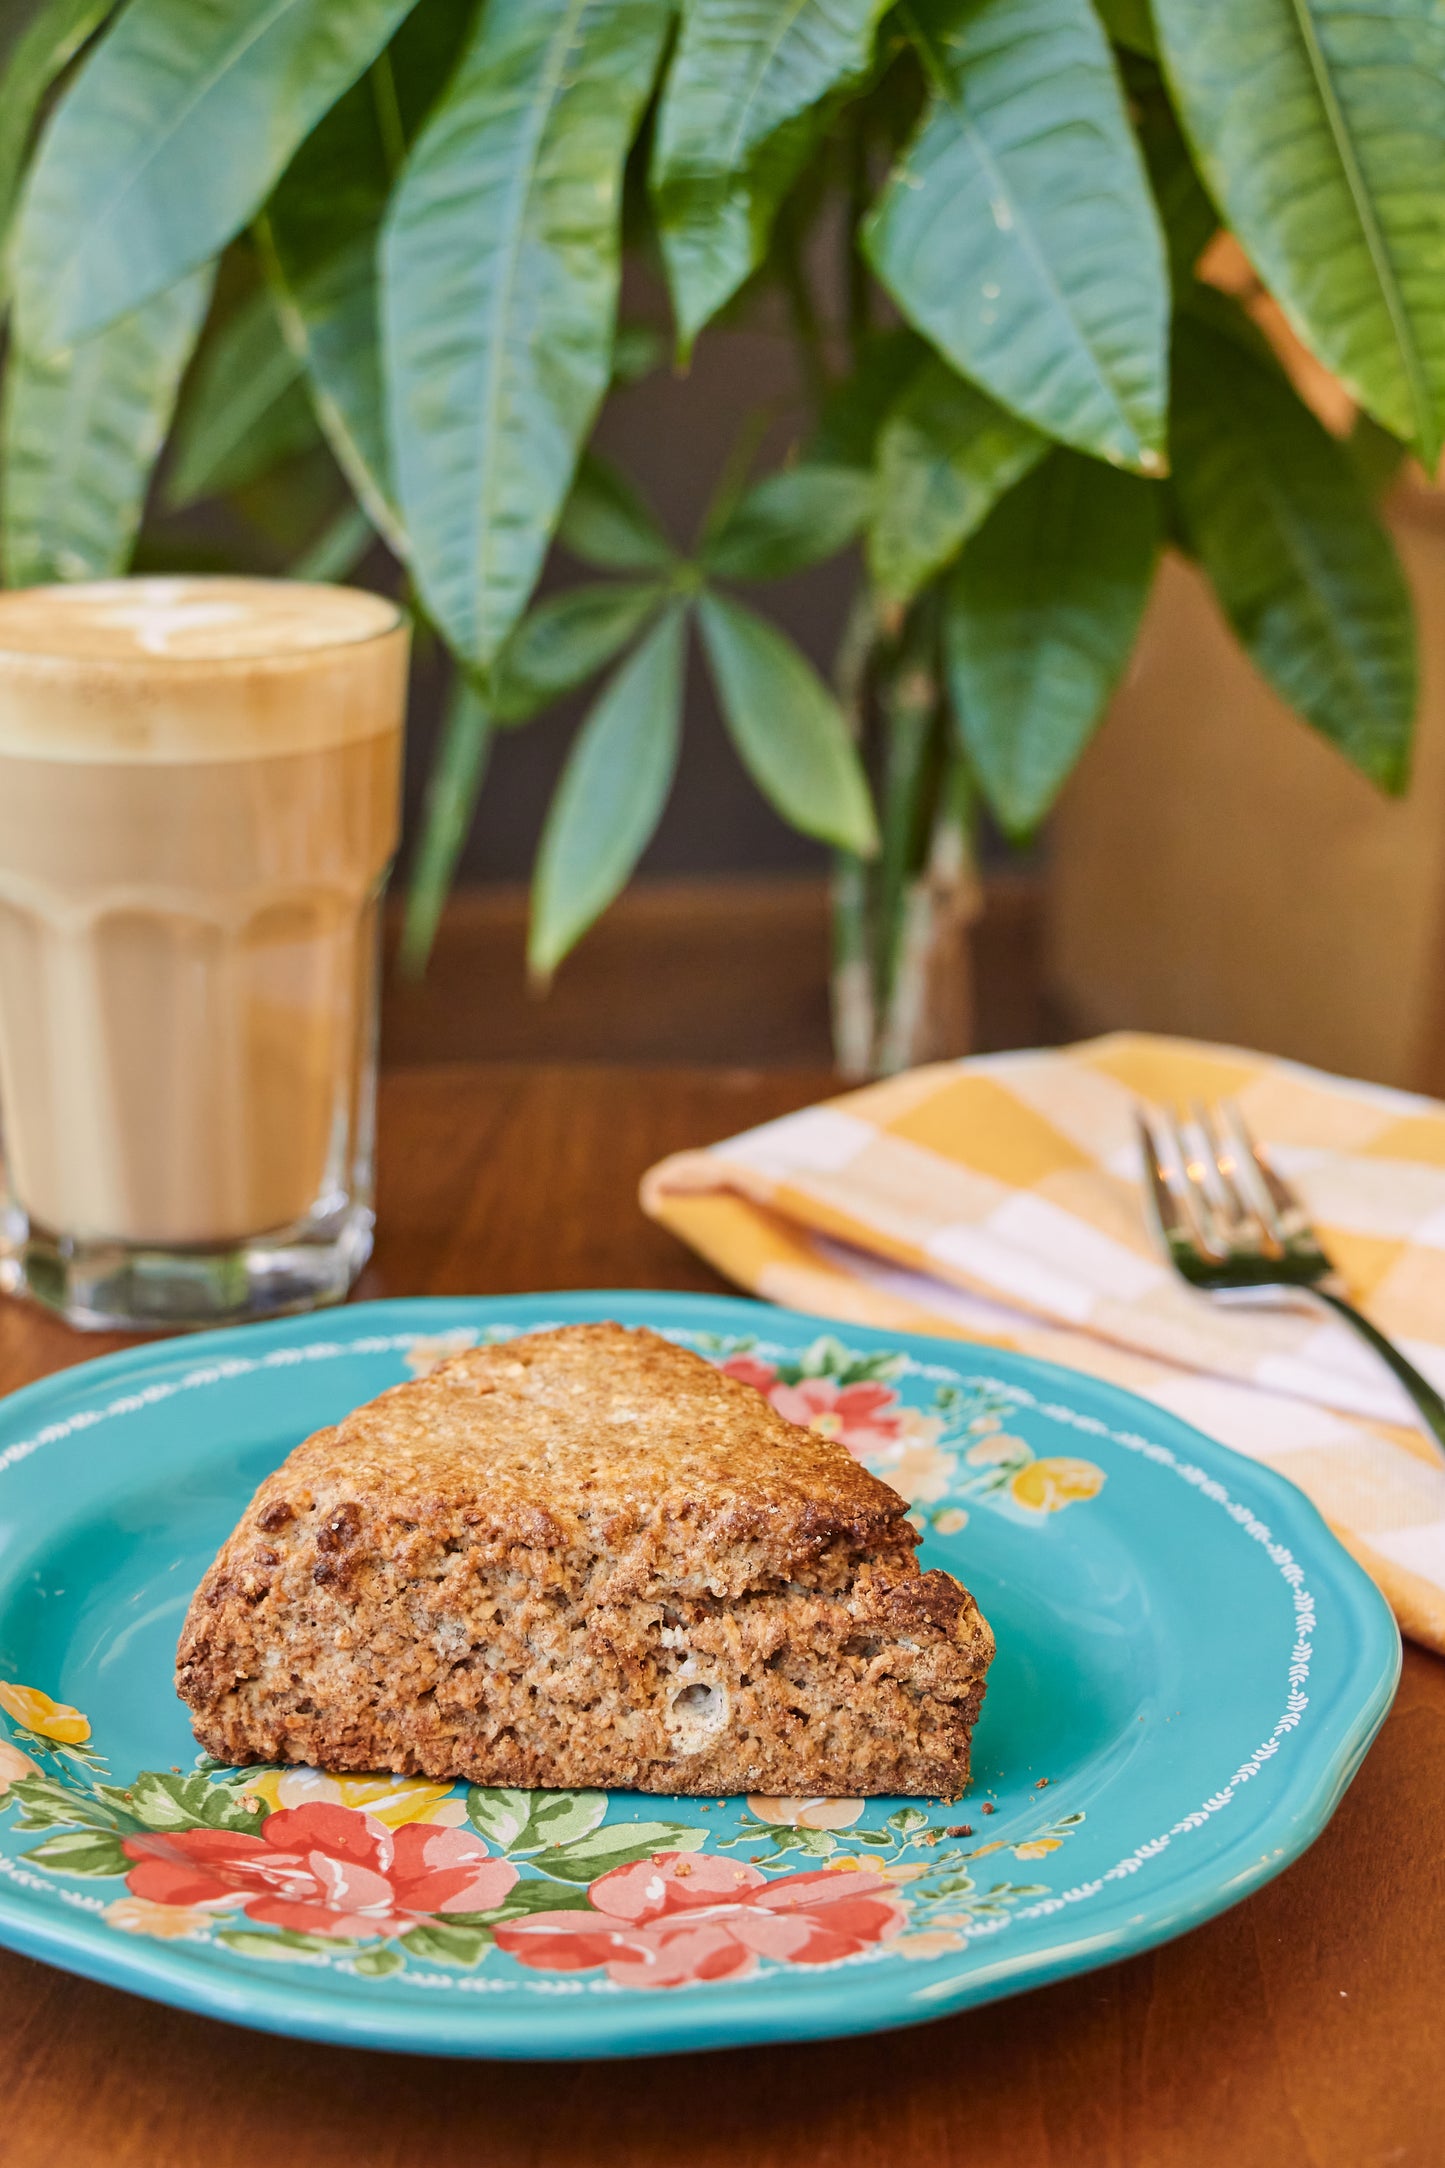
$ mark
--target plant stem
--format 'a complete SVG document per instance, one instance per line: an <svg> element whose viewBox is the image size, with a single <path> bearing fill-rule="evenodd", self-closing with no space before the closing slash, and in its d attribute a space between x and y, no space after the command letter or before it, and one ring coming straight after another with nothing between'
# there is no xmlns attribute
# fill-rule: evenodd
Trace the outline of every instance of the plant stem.
<svg viewBox="0 0 1445 2168"><path fill-rule="evenodd" d="M868 140L863 115L857 114L846 144L846 213L843 242L844 259L843 266L847 335L853 363L857 366L871 323L871 290L868 271L860 246L861 226L869 204Z"/></svg>
<svg viewBox="0 0 1445 2168"><path fill-rule="evenodd" d="M803 229L797 217L786 207L778 227L778 258L779 272L799 352L805 386L815 410L821 407L830 387L824 332L807 278L803 252Z"/></svg>
<svg viewBox="0 0 1445 2168"><path fill-rule="evenodd" d="M832 1030L835 1060L844 1077L864 1078L873 1072L874 1014L869 917L870 870L866 862L854 854L839 852L834 856L832 886L833 958L831 976ZM861 745L865 734L869 668L878 631L875 598L865 581L854 593L834 665L835 688L854 740Z"/></svg>
<svg viewBox="0 0 1445 2168"><path fill-rule="evenodd" d="M932 595L925 595L912 613L894 665L883 704L885 736L882 827L874 953L875 1004L879 1020L887 1018L897 981L909 890L922 862L929 826L928 787L937 769L930 752L940 705L936 664L937 627Z"/></svg>

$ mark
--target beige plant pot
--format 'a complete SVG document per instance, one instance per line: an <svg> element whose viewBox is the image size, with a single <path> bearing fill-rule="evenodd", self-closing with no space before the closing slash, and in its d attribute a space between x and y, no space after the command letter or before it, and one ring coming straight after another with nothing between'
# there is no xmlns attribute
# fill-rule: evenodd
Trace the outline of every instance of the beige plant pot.
<svg viewBox="0 0 1445 2168"><path fill-rule="evenodd" d="M1270 1050L1331 1069L1421 1090L1445 1090L1445 500L1422 489L1397 491L1389 515L1415 594L1421 638L1422 694L1413 786L1405 800L1385 800L1270 692L1237 647L1199 573L1173 556L1164 565L1130 675L1066 794L1054 822L1046 917L1051 987L1071 1028L1088 1033L1125 1026L1188 1034Z"/></svg>

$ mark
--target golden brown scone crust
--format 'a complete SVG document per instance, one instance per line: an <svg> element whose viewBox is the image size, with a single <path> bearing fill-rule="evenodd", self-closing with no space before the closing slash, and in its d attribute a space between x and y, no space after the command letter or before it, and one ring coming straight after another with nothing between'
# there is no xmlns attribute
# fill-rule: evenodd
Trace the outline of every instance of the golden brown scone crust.
<svg viewBox="0 0 1445 2168"><path fill-rule="evenodd" d="M589 1323L465 1352L425 1378L397 1387L304 1442L261 1487L194 1597L180 1642L176 1683L204 1748L226 1762L288 1761L522 1786L620 1786L662 1792L836 1794L907 1791L956 1796L967 1782L969 1740L994 1642L971 1597L945 1573L919 1574L904 1502L836 1443L783 1419L758 1392L650 1331Z"/></svg>

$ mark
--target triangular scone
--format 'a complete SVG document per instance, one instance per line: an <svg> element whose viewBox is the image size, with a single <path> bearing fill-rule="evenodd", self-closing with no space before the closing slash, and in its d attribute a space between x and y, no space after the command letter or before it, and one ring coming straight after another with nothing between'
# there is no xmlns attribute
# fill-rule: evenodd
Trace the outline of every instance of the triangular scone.
<svg viewBox="0 0 1445 2168"><path fill-rule="evenodd" d="M834 1442L782 1418L755 1389L651 1332L607 1323L574 1325L463 1353L423 1379L396 1387L300 1445L260 1489L194 1597L179 1645L177 1684L203 1748L226 1763L303 1762L338 1771L384 1770L515 1787L622 1787L669 1793L797 1795L961 1794L994 1638L968 1592L942 1571L919 1572L903 1501Z"/></svg>

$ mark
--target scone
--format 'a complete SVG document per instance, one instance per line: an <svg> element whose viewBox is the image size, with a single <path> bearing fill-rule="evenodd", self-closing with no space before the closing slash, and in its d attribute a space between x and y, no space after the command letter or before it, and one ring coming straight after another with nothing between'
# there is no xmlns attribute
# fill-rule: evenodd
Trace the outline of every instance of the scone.
<svg viewBox="0 0 1445 2168"><path fill-rule="evenodd" d="M396 1387L300 1445L263 1485L194 1596L179 1645L177 1684L203 1748L226 1763L303 1762L338 1771L382 1770L513 1787L623 1787L667 1793L799 1795L961 1794L994 1643L969 1592L942 1571L919 1572L903 1501L834 1442L783 1419L755 1389L651 1332L604 1323L575 1325L460 1354L428 1377Z"/></svg>

